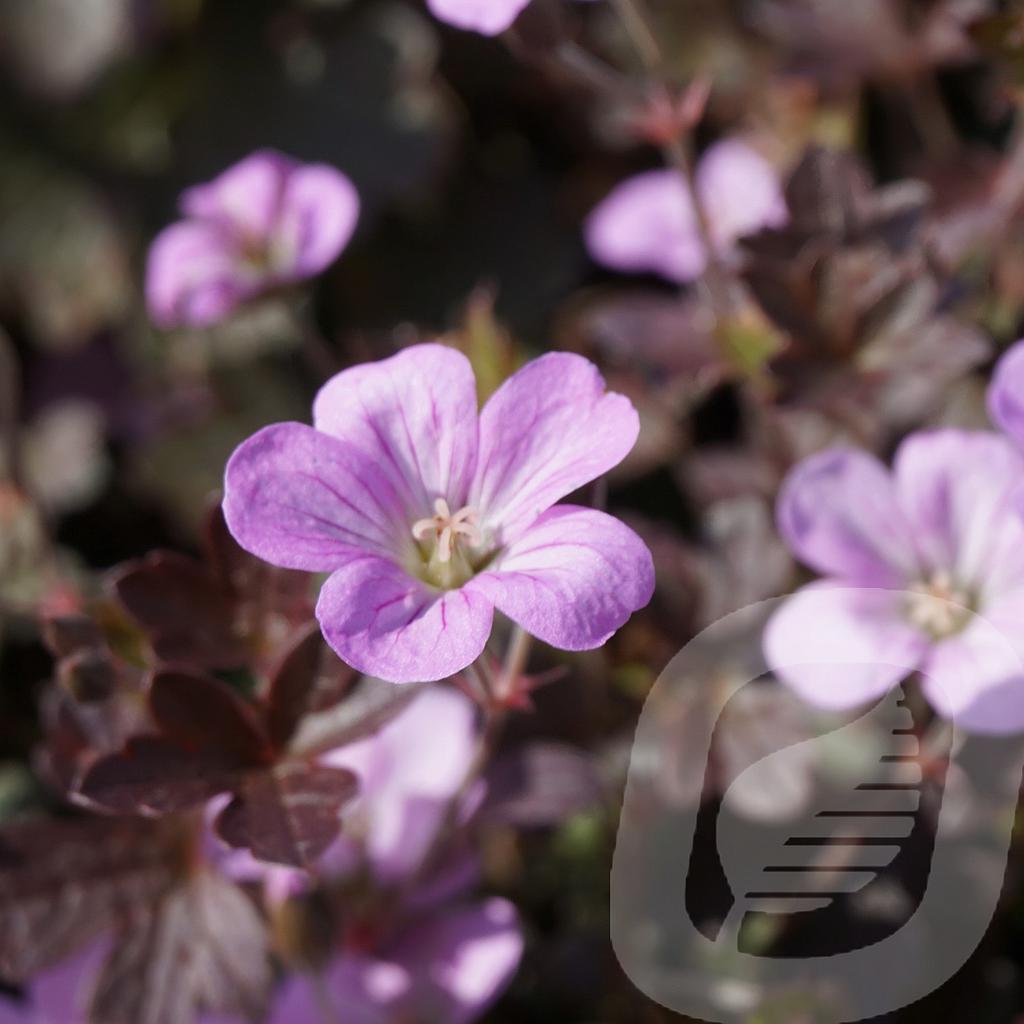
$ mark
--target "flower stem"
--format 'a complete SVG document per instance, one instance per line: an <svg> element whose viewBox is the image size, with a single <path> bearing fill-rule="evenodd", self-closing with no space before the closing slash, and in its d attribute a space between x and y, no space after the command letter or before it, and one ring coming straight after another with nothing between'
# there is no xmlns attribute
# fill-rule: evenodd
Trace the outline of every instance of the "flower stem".
<svg viewBox="0 0 1024 1024"><path fill-rule="evenodd" d="M678 136L661 146L665 162L677 171L690 198L695 215L697 231L705 254L705 267L697 282L698 286L706 295L712 313L719 324L726 322L729 318L732 306L729 289L714 244L709 221L697 187L690 132L685 137ZM669 77L664 55L651 22L644 0L610 0L647 74L660 87L664 87Z"/></svg>
<svg viewBox="0 0 1024 1024"><path fill-rule="evenodd" d="M481 670L483 663L474 663L469 665L463 670L463 674L475 696L489 715L493 702L493 693Z"/></svg>
<svg viewBox="0 0 1024 1024"><path fill-rule="evenodd" d="M515 682L522 674L525 668L533 641L533 637L517 624L514 628L504 661L501 675L498 686L498 698L502 700L510 695Z"/></svg>

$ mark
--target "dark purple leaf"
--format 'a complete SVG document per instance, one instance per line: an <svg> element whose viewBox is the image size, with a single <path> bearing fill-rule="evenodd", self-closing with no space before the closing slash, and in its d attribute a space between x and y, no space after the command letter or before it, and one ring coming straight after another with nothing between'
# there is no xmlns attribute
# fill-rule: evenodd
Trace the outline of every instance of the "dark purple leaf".
<svg viewBox="0 0 1024 1024"><path fill-rule="evenodd" d="M311 711L318 711L336 704L343 696L354 680L354 673L330 651L324 642L318 625L314 624L303 631L272 673L267 698L267 726L271 742L276 750L283 750L292 737L302 718Z"/></svg>
<svg viewBox="0 0 1024 1024"><path fill-rule="evenodd" d="M149 693L149 705L154 719L163 737L184 749L215 753L226 763L242 767L270 763L271 753L267 738L254 711L234 690L218 680L189 671L168 669L155 673Z"/></svg>
<svg viewBox="0 0 1024 1024"><path fill-rule="evenodd" d="M61 687L53 686L44 693L40 708L45 740L36 751L35 762L40 774L64 796L77 787L81 772L98 756L113 753L121 748L127 737L141 727L140 710L137 703L112 699L82 703L76 700Z"/></svg>
<svg viewBox="0 0 1024 1024"><path fill-rule="evenodd" d="M86 703L102 701L110 697L117 688L118 678L117 667L107 648L96 647L81 649L61 659L58 664L58 681L76 700Z"/></svg>
<svg viewBox="0 0 1024 1024"><path fill-rule="evenodd" d="M219 835L231 846L250 849L257 858L305 868L327 849L340 832L340 809L357 793L357 778L348 770L292 763L247 776L236 792L235 797L218 818L216 826Z"/></svg>
<svg viewBox="0 0 1024 1024"><path fill-rule="evenodd" d="M108 812L122 814L162 815L198 806L215 795L233 789L239 782L241 769L238 763L209 750L187 750L160 736L138 736L130 740L120 752L98 759L86 772L77 789L81 796Z"/></svg>
<svg viewBox="0 0 1024 1024"><path fill-rule="evenodd" d="M85 649L101 647L105 646L106 642L99 627L95 621L87 616L79 614L60 615L45 618L42 625L43 638L51 652L58 658L63 658Z"/></svg>
<svg viewBox="0 0 1024 1024"><path fill-rule="evenodd" d="M251 1021L262 1018L272 988L273 978L265 926L249 898L231 882L205 871L195 875L131 921L101 973L92 1000L89 1019L94 1024L190 1024L204 1014L239 1015Z"/></svg>
<svg viewBox="0 0 1024 1024"><path fill-rule="evenodd" d="M157 552L124 568L113 580L113 586L122 604L146 632L158 658L165 661L186 663L208 668L230 668L245 664L248 650L236 630L234 602L230 591L198 561L170 552Z"/></svg>
<svg viewBox="0 0 1024 1024"><path fill-rule="evenodd" d="M180 865L180 841L163 824L140 819L74 818L66 819L35 819L3 827L0 837L0 976L19 981L69 955L139 904L149 902L170 888Z"/></svg>

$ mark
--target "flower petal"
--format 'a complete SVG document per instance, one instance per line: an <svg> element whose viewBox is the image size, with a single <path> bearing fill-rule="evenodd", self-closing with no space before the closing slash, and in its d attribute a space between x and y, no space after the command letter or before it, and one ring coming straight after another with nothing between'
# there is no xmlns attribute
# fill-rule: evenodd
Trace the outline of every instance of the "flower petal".
<svg viewBox="0 0 1024 1024"><path fill-rule="evenodd" d="M351 368L336 375L321 388L314 402L314 422L317 428L365 451L404 499L410 526L417 519L434 515L433 501L438 497L446 498L453 511L464 505L477 455L477 405L475 379L468 359L456 350L436 343L409 347L388 359Z"/></svg>
<svg viewBox="0 0 1024 1024"><path fill-rule="evenodd" d="M157 325L166 328L182 325L198 327L211 325L223 319L244 300L257 292L261 285L261 278L243 265L230 235L217 225L181 222L167 227L157 235L149 251L146 274L146 299L150 314Z"/></svg>
<svg viewBox="0 0 1024 1024"><path fill-rule="evenodd" d="M964 632L937 645L922 668L924 691L929 701L941 716L954 719L959 726L973 732L996 734L1014 733L1024 729L1024 640L1021 636L1021 624L1024 620L1024 588L1004 596L981 615L973 617Z"/></svg>
<svg viewBox="0 0 1024 1024"><path fill-rule="evenodd" d="M438 680L452 675L469 665L482 651L490 633L494 607L485 597L466 588L440 593L410 576L387 558L365 556L338 569L324 584L315 610L326 640L342 659L360 671L394 683Z"/></svg>
<svg viewBox="0 0 1024 1024"><path fill-rule="evenodd" d="M1024 583L1024 522L1015 506L1015 494L1024 474L1024 457L1003 437L994 433L944 429L917 433L905 440L896 453L894 468L897 497L923 560L932 567L949 570L959 585L971 588L982 601Z"/></svg>
<svg viewBox="0 0 1024 1024"><path fill-rule="evenodd" d="M398 500L388 484L361 453L336 439L296 422L267 426L240 445L229 460L225 476L224 514L229 530L243 548L272 564L287 568L328 571L366 552L382 554L401 551L400 543L410 545Z"/></svg>
<svg viewBox="0 0 1024 1024"><path fill-rule="evenodd" d="M497 35L509 28L530 0L428 0L428 6L432 14L441 21L461 29L474 31L486 35Z"/></svg>
<svg viewBox="0 0 1024 1024"><path fill-rule="evenodd" d="M584 230L588 251L596 261L616 270L628 273L656 273L670 280L681 282L693 280L703 272L706 262L706 254L700 235L691 196L675 170L657 170L639 174L619 184L588 216Z"/></svg>
<svg viewBox="0 0 1024 1024"><path fill-rule="evenodd" d="M711 237L717 250L726 254L738 239L768 226L781 226L787 220L788 214L779 176L772 165L754 149L738 139L726 139L710 146L699 161L696 171L696 188L702 202Z"/></svg>
<svg viewBox="0 0 1024 1024"><path fill-rule="evenodd" d="M449 1024L467 1024L481 1017L509 983L517 968L523 952L523 938L516 909L508 900L493 898L481 904L439 914L428 922L410 931L390 956L404 965L419 983L414 1005L418 1007L435 1002L423 989L436 986L440 997L436 1004L445 1011L437 1018Z"/></svg>
<svg viewBox="0 0 1024 1024"><path fill-rule="evenodd" d="M804 586L780 605L765 627L763 644L766 661L774 673L809 703L828 709L846 709L878 698L917 668L929 647L927 638L904 620L904 603L908 595L902 591L845 588L829 580Z"/></svg>
<svg viewBox="0 0 1024 1024"><path fill-rule="evenodd" d="M398 942L375 955L344 954L327 973L326 988L333 1005L344 1008L344 1019L359 1024L381 1024L385 1021L409 1020L438 1021L447 1024L466 1024L479 1019L507 986L519 964L523 949L523 938L516 910L510 902L496 897L479 904L446 911L408 928ZM275 1014L271 1023L284 1020Z"/></svg>
<svg viewBox="0 0 1024 1024"><path fill-rule="evenodd" d="M582 357L571 353L550 353L530 362L505 382L488 401L481 413L479 462L469 501L479 510L485 530L490 530L498 543L512 543L552 504L616 466L632 450L640 430L637 412L625 396L605 391L605 382L594 365Z"/></svg>
<svg viewBox="0 0 1024 1024"><path fill-rule="evenodd" d="M260 150L251 154L223 172L210 182L189 188L181 197L181 209L188 216L195 219L219 223L254 240L265 239L271 231L279 211L287 176L298 166L295 161L273 150Z"/></svg>
<svg viewBox="0 0 1024 1024"><path fill-rule="evenodd" d="M919 577L912 535L896 501L891 476L875 457L853 449L833 448L803 460L793 469L783 484L777 504L777 525L790 550L805 563L822 573L838 576L866 586L898 587Z"/></svg>
<svg viewBox="0 0 1024 1024"><path fill-rule="evenodd" d="M392 881L408 876L419 867L448 810L449 802L464 785L476 751L477 737L474 708L470 700L453 688L433 687L416 697L409 707L370 738L326 753L320 762L354 771L360 779L360 795L349 811L365 820L367 849L378 877Z"/></svg>
<svg viewBox="0 0 1024 1024"><path fill-rule="evenodd" d="M584 650L599 647L638 609L646 605L653 594L654 572L651 554L641 539L626 525L602 512L561 504L545 512L523 536L502 554L494 566L471 580L465 589L481 594L531 634L559 649Z"/></svg>
<svg viewBox="0 0 1024 1024"><path fill-rule="evenodd" d="M1024 340L1017 342L1006 351L996 365L987 395L989 413L992 419L1015 443L1024 448Z"/></svg>
<svg viewBox="0 0 1024 1024"><path fill-rule="evenodd" d="M279 269L283 277L293 280L314 276L330 265L347 245L355 229L359 214L360 204L358 193L349 179L334 167L322 164L299 166L286 178L279 216L274 229L274 242L279 251L275 258L285 262Z"/></svg>

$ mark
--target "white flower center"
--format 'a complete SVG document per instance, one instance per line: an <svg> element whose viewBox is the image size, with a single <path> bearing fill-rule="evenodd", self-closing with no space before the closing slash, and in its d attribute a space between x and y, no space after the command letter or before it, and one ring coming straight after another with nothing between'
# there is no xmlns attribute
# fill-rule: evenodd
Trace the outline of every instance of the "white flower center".
<svg viewBox="0 0 1024 1024"><path fill-rule="evenodd" d="M413 537L418 541L422 541L433 535L436 543L435 553L437 561L443 564L451 561L453 552L459 537L465 537L470 546L479 546L483 539L479 524L479 515L473 506L465 506L452 514L446 500L438 497L434 504L436 514L432 517L421 519L414 523L411 529Z"/></svg>
<svg viewBox="0 0 1024 1024"><path fill-rule="evenodd" d="M963 588L957 585L952 576L947 570L937 570L928 580L915 583L908 588L911 593L908 603L907 615L910 622L936 639L942 639L958 633L966 626L971 614L970 608L971 600L969 593Z"/></svg>

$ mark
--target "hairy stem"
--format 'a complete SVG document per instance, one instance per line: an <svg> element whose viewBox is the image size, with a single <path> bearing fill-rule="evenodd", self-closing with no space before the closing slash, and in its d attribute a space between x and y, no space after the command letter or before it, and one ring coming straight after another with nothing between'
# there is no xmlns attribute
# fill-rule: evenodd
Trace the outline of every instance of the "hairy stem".
<svg viewBox="0 0 1024 1024"><path fill-rule="evenodd" d="M691 139L688 132L686 137L676 137L662 147L663 156L667 164L677 171L690 198L695 214L697 231L705 254L705 267L697 282L698 287L705 295L717 322L721 324L729 318L732 305L727 279L717 255L708 218L697 187ZM669 78L665 58L644 0L610 0L647 74L660 87L665 87Z"/></svg>

